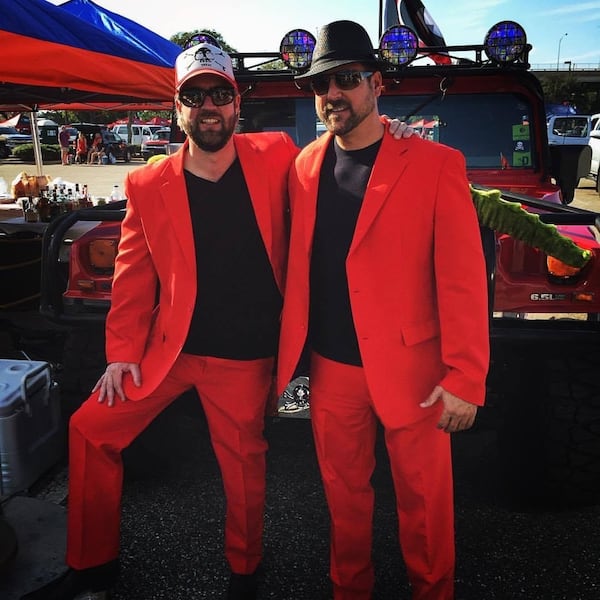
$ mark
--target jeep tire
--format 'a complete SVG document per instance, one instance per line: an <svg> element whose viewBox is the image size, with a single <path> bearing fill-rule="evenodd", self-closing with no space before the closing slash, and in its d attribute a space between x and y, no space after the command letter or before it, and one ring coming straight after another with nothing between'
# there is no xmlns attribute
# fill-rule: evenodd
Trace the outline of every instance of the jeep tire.
<svg viewBox="0 0 600 600"><path fill-rule="evenodd" d="M562 508L600 503L600 379L598 375L600 363L600 350L591 346L576 349L562 346L551 351L530 351L523 355L519 365L512 364L510 368L512 385L503 401L503 419L498 433L500 462L505 492L510 502L520 506Z"/></svg>

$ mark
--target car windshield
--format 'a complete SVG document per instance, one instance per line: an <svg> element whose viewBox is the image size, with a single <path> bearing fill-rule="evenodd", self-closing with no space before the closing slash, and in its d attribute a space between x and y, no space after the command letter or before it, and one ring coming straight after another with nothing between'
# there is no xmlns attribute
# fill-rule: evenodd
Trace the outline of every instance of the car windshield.
<svg viewBox="0 0 600 600"><path fill-rule="evenodd" d="M170 132L171 131L165 130L163 131L158 131L153 134L152 135L150 139L153 140L169 140Z"/></svg>
<svg viewBox="0 0 600 600"><path fill-rule="evenodd" d="M529 121L530 104L519 95L504 93L476 94L446 94L443 99L416 95L398 96L382 96L379 100L379 112L409 122L421 136L459 149L464 153L468 169L526 168L537 167L532 162L535 155L533 146L534 140ZM314 101L310 98L284 99L257 99L247 98L242 105L242 111L239 128L241 132L279 130L286 131L299 146L304 146L324 131L315 118ZM413 115L414 111L422 106L421 112Z"/></svg>

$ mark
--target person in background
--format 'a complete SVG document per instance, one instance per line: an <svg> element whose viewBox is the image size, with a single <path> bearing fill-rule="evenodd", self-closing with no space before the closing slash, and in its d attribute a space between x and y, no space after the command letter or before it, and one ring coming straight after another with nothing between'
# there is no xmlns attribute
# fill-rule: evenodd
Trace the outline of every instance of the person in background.
<svg viewBox="0 0 600 600"><path fill-rule="evenodd" d="M105 154L103 145L102 134L98 131L94 136L88 154L88 164L93 164L95 163L102 164L102 158Z"/></svg>
<svg viewBox="0 0 600 600"><path fill-rule="evenodd" d="M88 155L88 150L87 141L83 132L79 132L77 137L76 144L76 162L80 164L86 164Z"/></svg>
<svg viewBox="0 0 600 600"><path fill-rule="evenodd" d="M292 380L303 352L310 354L311 419L319 465L331 518L330 575L336 600L371 600L375 577L371 556L374 495L370 480L375 464L374 448L378 422L382 425L396 496L400 542L414 600L451 600L454 596L454 524L450 434L470 427L484 398L489 357L486 271L478 222L469 189L464 158L458 151L417 137L397 140L385 134L386 122L379 117L378 101L383 85L381 67L365 29L353 21L336 21L320 29L310 69L297 79L309 83L314 93L316 109L328 132L302 150L290 172L291 235L278 364L279 393Z"/></svg>
<svg viewBox="0 0 600 600"><path fill-rule="evenodd" d="M162 411L186 390L196 389L206 416L212 444L220 467L226 497L225 556L231 570L226 596L230 600L255 600L260 573L266 481L265 466L266 442L263 435L265 410L272 383L279 328L287 247L287 181L289 168L298 151L290 137L282 132L234 134L239 118L241 100L230 57L219 48L205 43L186 49L176 60L175 107L186 141L177 153L129 173L125 185L127 204L116 261L106 332L107 367L89 399L72 415L69 427L69 491L66 572L49 584L24 596L22 600L71 600L83 592L101 593L113 586L119 573L119 525L123 472L121 453ZM403 126L395 134L403 135Z"/></svg>
<svg viewBox="0 0 600 600"><path fill-rule="evenodd" d="M69 132L64 125L60 127L59 136L59 143L61 151L61 161L62 165L70 165L70 137Z"/></svg>

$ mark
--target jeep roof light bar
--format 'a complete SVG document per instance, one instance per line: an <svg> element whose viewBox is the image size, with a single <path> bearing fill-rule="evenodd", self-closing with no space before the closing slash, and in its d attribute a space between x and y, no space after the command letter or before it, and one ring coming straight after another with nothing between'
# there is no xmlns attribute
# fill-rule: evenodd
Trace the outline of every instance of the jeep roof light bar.
<svg viewBox="0 0 600 600"><path fill-rule="evenodd" d="M490 65L497 67L529 69L528 56L531 46L527 41L526 34L522 26L513 21L501 21L490 28L485 37L483 44L462 45L441 47L421 46L417 35L412 29L403 25L396 25L389 28L382 34L377 52L381 59L389 65L388 71L393 72L407 67L418 59L445 52L453 61L446 69ZM295 74L305 72L310 66L316 42L315 38L309 31L302 29L294 29L284 35L280 44L279 52L230 53L235 71L239 75L259 73L263 76L278 74ZM205 42L221 47L219 43L211 34L203 32L190 37L185 43L185 48ZM468 58L451 55L460 52L474 52L474 58ZM283 69L278 61L282 61L285 67Z"/></svg>

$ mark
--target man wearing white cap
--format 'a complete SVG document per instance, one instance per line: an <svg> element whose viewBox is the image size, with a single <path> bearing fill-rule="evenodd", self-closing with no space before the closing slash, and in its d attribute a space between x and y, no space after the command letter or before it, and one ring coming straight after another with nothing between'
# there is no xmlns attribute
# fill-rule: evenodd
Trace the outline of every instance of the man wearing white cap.
<svg viewBox="0 0 600 600"><path fill-rule="evenodd" d="M231 569L228 599L256 597L256 572L262 553L266 442L263 437L264 414L271 382L276 349L286 253L286 186L288 169L298 150L289 136L281 132L234 135L240 111L240 99L229 56L217 47L204 43L185 50L176 61L176 106L179 125L189 138L175 155L129 173L124 186L128 200L114 276L111 308L106 325L107 368L90 397L72 417L69 426L70 462L67 558L67 573L24 599L69 600L86 590L99 594L113 585L118 572L119 525L123 470L120 453L182 392L195 387L205 412L212 442L221 470L227 501L224 551Z"/></svg>

